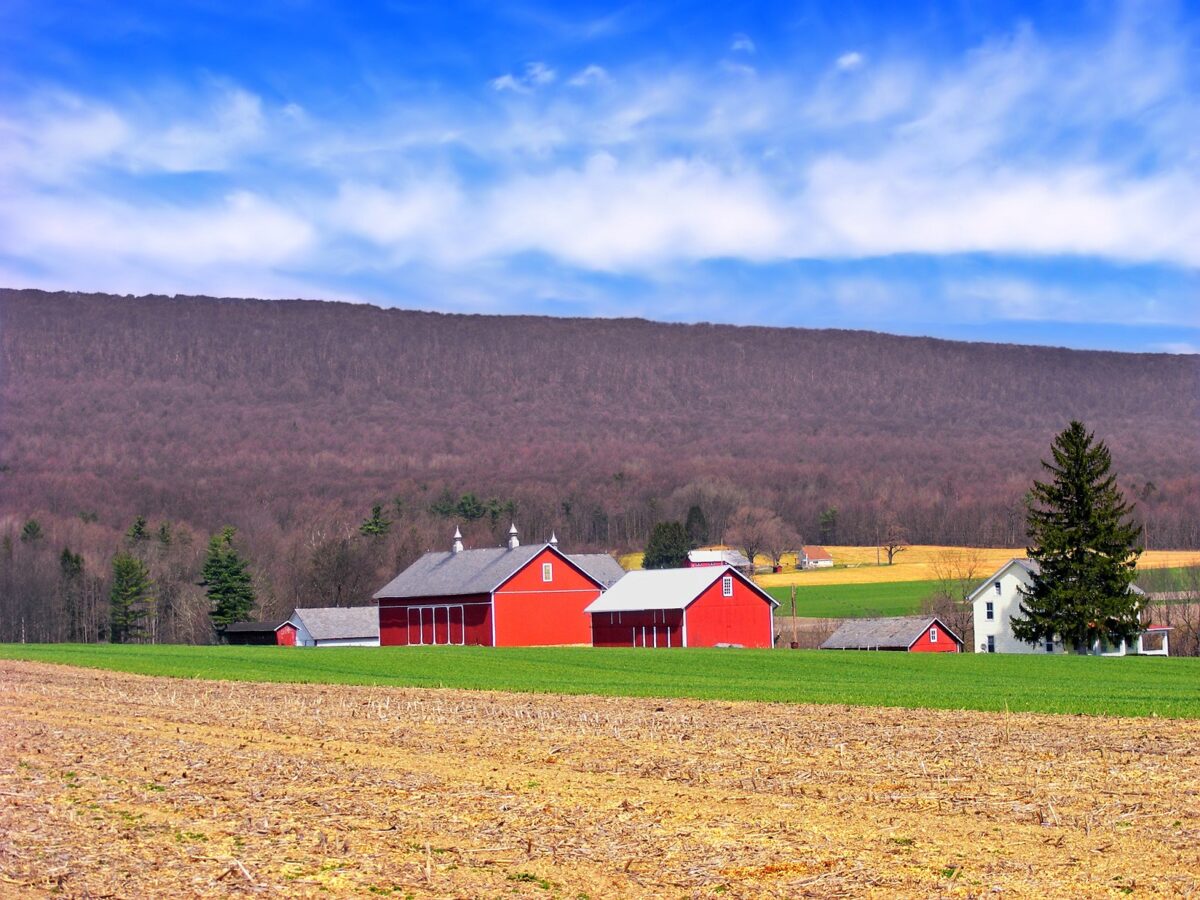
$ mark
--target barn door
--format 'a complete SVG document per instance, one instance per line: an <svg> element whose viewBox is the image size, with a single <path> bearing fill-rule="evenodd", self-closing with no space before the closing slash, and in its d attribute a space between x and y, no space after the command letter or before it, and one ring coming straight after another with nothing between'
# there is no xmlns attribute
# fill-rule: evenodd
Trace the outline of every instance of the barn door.
<svg viewBox="0 0 1200 900"><path fill-rule="evenodd" d="M420 609L421 615L421 643L427 645L431 645L435 643L435 635L433 613L432 607L424 607Z"/></svg>
<svg viewBox="0 0 1200 900"><path fill-rule="evenodd" d="M436 607L432 610L434 617L434 644L444 645L450 643L449 607Z"/></svg>
<svg viewBox="0 0 1200 900"><path fill-rule="evenodd" d="M419 645L421 642L421 612L420 608L409 607L407 610L408 619L407 624L407 643L410 645Z"/></svg>
<svg viewBox="0 0 1200 900"><path fill-rule="evenodd" d="M449 607L449 643L456 645L461 645L465 644L464 612L464 606Z"/></svg>

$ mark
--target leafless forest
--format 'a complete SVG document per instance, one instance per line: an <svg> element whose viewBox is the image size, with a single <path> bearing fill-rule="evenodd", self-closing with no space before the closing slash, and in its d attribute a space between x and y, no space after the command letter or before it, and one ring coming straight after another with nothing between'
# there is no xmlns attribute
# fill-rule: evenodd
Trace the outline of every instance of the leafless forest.
<svg viewBox="0 0 1200 900"><path fill-rule="evenodd" d="M383 575L425 549L445 544L453 522L462 521L469 545L494 544L512 516L531 540L556 532L565 547L616 550L641 546L654 522L701 507L713 540L744 506L774 510L805 542L872 543L897 523L913 542L1014 546L1023 542L1023 497L1056 431L1078 417L1106 441L1152 547L1200 547L1200 368L1195 357L1097 352L905 338L865 332L661 324L644 321L444 315L323 302L230 300L0 291L0 506L8 612L0 621L0 640L14 637L13 597L23 596L23 625L48 637L76 636L53 610L62 591L64 546L83 556L84 574L76 592L101 597L109 560L135 516L144 515L153 534L169 525L150 562L161 594L177 582L178 614L158 616L163 639L194 639L206 622L185 600L195 593L193 569L212 531L235 524L266 613L304 603L361 602ZM365 541L358 528L376 504L391 524L386 535ZM32 518L40 528L32 538L22 530Z"/></svg>

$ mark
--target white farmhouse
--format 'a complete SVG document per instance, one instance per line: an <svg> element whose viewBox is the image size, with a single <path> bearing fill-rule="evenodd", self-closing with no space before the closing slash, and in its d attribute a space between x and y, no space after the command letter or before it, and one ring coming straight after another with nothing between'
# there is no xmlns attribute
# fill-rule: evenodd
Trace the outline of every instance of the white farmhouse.
<svg viewBox="0 0 1200 900"><path fill-rule="evenodd" d="M1062 640L1047 640L1032 644L1021 641L1012 633L1012 618L1021 615L1020 606L1022 598L1019 588L1030 589L1033 574L1039 571L1037 562L1026 559L1011 559L967 597L973 606L975 652L990 653L1064 653ZM1120 656L1131 654L1168 656L1168 627L1151 625L1129 646L1123 641L1117 646L1095 644L1090 652L1097 655ZM1137 585L1131 585L1131 592L1145 594Z"/></svg>

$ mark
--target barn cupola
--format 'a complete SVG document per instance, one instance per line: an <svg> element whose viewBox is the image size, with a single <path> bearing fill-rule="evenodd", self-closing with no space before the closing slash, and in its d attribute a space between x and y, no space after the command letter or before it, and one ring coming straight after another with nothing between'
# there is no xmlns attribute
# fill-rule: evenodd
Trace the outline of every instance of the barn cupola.
<svg viewBox="0 0 1200 900"><path fill-rule="evenodd" d="M517 527L513 522L508 532L508 543L507 545L510 550L518 548L520 544Z"/></svg>
<svg viewBox="0 0 1200 900"><path fill-rule="evenodd" d="M460 529L457 526L453 537L452 550L452 554L457 554L463 551L464 547L463 546L462 537Z"/></svg>
<svg viewBox="0 0 1200 900"><path fill-rule="evenodd" d="M557 549L558 543L555 532L553 530L548 543L552 547Z"/></svg>

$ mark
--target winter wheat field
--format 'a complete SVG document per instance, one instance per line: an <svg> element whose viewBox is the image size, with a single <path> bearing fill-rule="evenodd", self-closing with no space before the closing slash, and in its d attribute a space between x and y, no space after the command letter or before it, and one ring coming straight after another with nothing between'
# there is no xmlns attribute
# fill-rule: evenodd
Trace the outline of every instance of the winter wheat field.
<svg viewBox="0 0 1200 900"><path fill-rule="evenodd" d="M1061 896L1190 895L1200 886L1200 720L503 693L421 688L203 681L4 660L0 673L0 893L15 896L187 896L606 897Z"/></svg>

